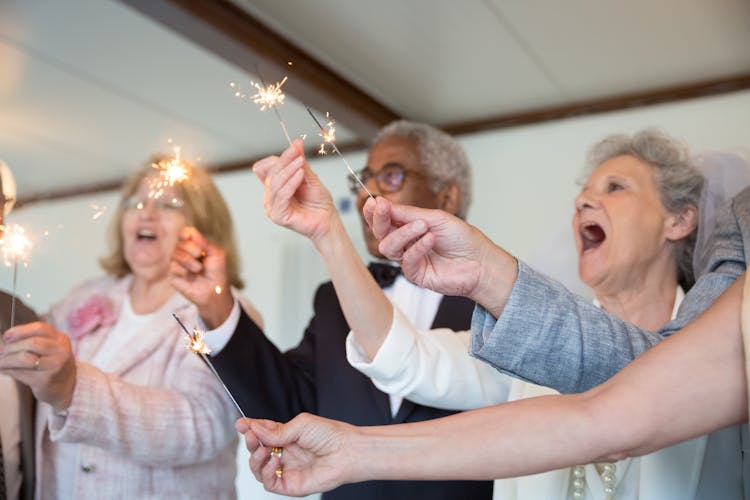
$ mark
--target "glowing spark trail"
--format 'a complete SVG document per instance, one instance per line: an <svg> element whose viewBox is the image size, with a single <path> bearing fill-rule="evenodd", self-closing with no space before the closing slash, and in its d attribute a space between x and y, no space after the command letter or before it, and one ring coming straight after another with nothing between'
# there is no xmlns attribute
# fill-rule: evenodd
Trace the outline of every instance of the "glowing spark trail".
<svg viewBox="0 0 750 500"><path fill-rule="evenodd" d="M334 122L327 113L329 120L329 130L325 129L307 105L306 109L322 133L320 134L324 141L321 145L321 149L324 149L325 144L329 144L334 152L340 157L353 177L360 185L363 188L370 198L374 199L374 197L364 184L335 144L335 129L333 126Z"/></svg>

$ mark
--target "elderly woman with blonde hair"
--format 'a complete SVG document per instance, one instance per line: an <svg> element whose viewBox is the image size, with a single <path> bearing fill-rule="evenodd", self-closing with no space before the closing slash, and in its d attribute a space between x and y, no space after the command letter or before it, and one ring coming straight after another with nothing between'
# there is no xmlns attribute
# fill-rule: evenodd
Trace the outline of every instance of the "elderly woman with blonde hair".
<svg viewBox="0 0 750 500"><path fill-rule="evenodd" d="M232 288L221 293L234 293L242 287L230 211L206 171L191 167L189 181L164 185L158 171L147 166L127 179L111 227L111 253L100 261L108 276L85 282L52 308L45 322L17 326L6 333L7 348L1 369L29 385L40 402L37 420L37 490L39 498L234 498L236 436L231 424L238 415L221 386L198 356L186 349L186 337L172 317L174 312L190 327L198 322L196 307L174 289L169 275L170 257L179 239L194 226L214 241L227 254L227 271ZM250 314L257 318L257 313L244 303Z"/></svg>

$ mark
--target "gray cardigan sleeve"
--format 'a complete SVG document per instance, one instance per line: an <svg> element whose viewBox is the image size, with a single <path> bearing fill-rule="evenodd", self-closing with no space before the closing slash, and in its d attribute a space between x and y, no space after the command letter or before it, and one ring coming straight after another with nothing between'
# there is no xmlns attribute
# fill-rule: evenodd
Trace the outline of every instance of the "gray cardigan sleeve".
<svg viewBox="0 0 750 500"><path fill-rule="evenodd" d="M708 267L686 296L675 319L655 333L644 330L610 315L519 261L518 277L502 314L496 319L479 305L475 310L472 325L471 354L493 366L500 371L533 383L550 387L564 393L582 392L605 381L647 349L693 320L745 271L745 257L743 231L750 229L750 189L745 189L719 213L710 251L712 256Z"/></svg>

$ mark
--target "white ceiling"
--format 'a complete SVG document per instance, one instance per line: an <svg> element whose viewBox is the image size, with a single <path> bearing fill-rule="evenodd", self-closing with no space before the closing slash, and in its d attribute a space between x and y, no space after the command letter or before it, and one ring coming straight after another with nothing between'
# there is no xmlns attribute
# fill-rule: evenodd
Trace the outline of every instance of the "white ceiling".
<svg viewBox="0 0 750 500"><path fill-rule="evenodd" d="M524 111L750 73L750 3L746 0L568 0L561 2L534 0L377 0L232 0L399 115L440 125L485 119ZM250 83L252 76L116 0L1 0L0 5L0 155L15 171L21 197L119 180L156 152L170 152L168 137L183 146L184 156L206 165L223 164L281 150L286 141L273 114L232 96L228 82ZM289 97L280 110L292 134L315 134L315 129L302 104ZM365 140L338 123L338 141Z"/></svg>
<svg viewBox="0 0 750 500"><path fill-rule="evenodd" d="M375 2L336 0L233 0L399 113L414 119L443 124L472 120L543 107L741 74L750 71L750 3L746 0L570 0L382 0Z"/></svg>

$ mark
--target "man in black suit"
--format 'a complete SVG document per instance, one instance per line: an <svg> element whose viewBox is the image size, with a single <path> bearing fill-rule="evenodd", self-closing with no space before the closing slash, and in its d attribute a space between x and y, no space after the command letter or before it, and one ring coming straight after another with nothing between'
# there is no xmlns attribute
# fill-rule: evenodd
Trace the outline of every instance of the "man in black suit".
<svg viewBox="0 0 750 500"><path fill-rule="evenodd" d="M30 389L25 385L18 382L5 373L0 362L0 466L0 499L18 499L29 500L33 499L34 485L34 449L35 401ZM15 196L15 186L10 169L0 160L0 236L4 227L4 218L12 209ZM12 296L0 290L0 335L11 326ZM18 299L15 303L15 325L36 321L36 314ZM3 355L2 350L3 343L0 338L0 359Z"/></svg>
<svg viewBox="0 0 750 500"><path fill-rule="evenodd" d="M247 416L285 421L304 411L358 425L378 425L421 421L446 416L454 412L415 404L396 394L383 393L365 376L351 367L347 360L346 344L351 324L386 331L394 315L386 295L403 310L407 318L423 329L448 328L456 331L469 329L474 303L458 297L443 297L408 283L391 264L369 267L378 278L386 278L382 294L354 249L329 194L303 160L302 144L297 141L279 157L269 157L255 164L254 169L267 188L263 203L271 219L310 238L325 260L333 282L321 285L314 296L314 314L298 347L282 354L228 293L214 294L216 283L227 289L222 252L193 230L186 229L173 256L173 282L181 292L195 302L207 327L215 329L205 337L213 351L213 363ZM359 210L371 193L401 203L440 209L464 217L470 201L470 168L463 150L451 137L427 125L397 121L381 130L374 140L368 155L368 165L359 174L362 184L351 178ZM427 498L432 499L489 499L493 495L491 482L461 481L376 481L345 485L323 495L327 499ZM369 252L376 258L381 258L376 241L364 221L362 225ZM385 310L390 314L378 315L373 312Z"/></svg>

